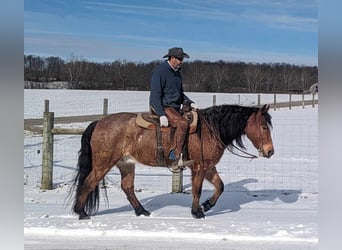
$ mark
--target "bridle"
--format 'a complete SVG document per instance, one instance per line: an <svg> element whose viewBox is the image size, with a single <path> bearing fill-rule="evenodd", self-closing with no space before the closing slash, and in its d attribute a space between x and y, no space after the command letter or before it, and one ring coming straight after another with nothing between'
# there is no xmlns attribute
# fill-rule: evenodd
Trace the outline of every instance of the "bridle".
<svg viewBox="0 0 342 250"><path fill-rule="evenodd" d="M247 152L236 146L237 145L232 144L232 147L244 154L244 155L234 152L231 148L226 145L217 134L215 130L213 128L207 121L201 113L197 112L200 117L202 117L201 121L203 120L209 129L215 137L225 149L234 155L238 156L238 157L250 159L252 160L257 158L259 157L255 155ZM261 147L257 149L257 150L260 156L262 154L263 140L261 136L260 130L258 130L259 134L258 136L261 137ZM169 171L172 173L178 173L184 169L173 169L168 167ZM203 145L202 143L201 148L202 152L201 156L201 160L203 163Z"/></svg>

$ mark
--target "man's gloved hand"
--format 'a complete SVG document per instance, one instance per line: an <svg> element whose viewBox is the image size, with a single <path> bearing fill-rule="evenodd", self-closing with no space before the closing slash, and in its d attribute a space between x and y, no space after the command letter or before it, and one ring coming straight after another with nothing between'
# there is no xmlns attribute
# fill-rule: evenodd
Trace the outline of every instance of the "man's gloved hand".
<svg viewBox="0 0 342 250"><path fill-rule="evenodd" d="M169 124L168 120L166 116L160 116L159 121L160 119L160 127L168 127L169 125Z"/></svg>
<svg viewBox="0 0 342 250"><path fill-rule="evenodd" d="M190 104L192 105L190 105L192 109L197 110L199 110L199 106L197 104L193 103Z"/></svg>

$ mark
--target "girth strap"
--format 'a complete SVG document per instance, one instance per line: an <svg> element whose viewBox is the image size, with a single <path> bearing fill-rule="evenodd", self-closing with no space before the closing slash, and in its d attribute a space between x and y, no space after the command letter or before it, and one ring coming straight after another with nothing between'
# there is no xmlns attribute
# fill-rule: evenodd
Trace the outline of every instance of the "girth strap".
<svg viewBox="0 0 342 250"><path fill-rule="evenodd" d="M157 162L159 166L167 166L167 164L165 160L163 147L162 142L162 132L160 126L156 126L156 130L157 144Z"/></svg>

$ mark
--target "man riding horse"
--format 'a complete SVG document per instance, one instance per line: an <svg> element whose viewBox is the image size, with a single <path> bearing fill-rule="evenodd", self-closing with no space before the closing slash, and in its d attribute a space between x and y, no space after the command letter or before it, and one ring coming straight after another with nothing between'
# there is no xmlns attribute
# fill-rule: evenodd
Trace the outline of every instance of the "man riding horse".
<svg viewBox="0 0 342 250"><path fill-rule="evenodd" d="M248 107L236 105L222 105L205 108L197 111L198 119L196 126L196 132L187 134L192 127L188 125L188 120L180 115L180 108L184 101L189 102L194 109L198 107L183 93L182 78L179 71L184 57L190 57L180 48L171 48L167 54L168 60L164 62L155 69L152 76L150 100L151 108L159 116L160 126L166 127L170 126L176 128L173 142L169 141L171 129L166 133L162 133L166 139L163 144L163 157L171 159L178 167L183 166L189 167L191 174L192 197L191 213L194 218L204 218L206 212L214 206L224 189L224 184L217 171L216 167L226 148L236 148L240 150L244 148L242 136L246 135L253 145L258 151L260 156L270 158L274 153L274 149L270 130L272 126L271 117L268 111L271 106L267 105L260 107ZM158 130L148 129L137 125L138 113L122 112L108 115L90 124L82 135L76 174L71 191L76 191L72 210L79 215L79 219L87 219L99 209L99 184L112 167L116 166L119 170L121 175L121 187L137 216L143 215L149 216L150 212L146 210L135 195L134 179L135 175L135 161L150 166L161 166L158 155L158 142ZM204 179L214 186L214 194L201 204L200 201ZM181 165L183 143L187 146L187 159L192 160L189 165L186 161ZM258 157L246 153L253 158Z"/></svg>
<svg viewBox="0 0 342 250"><path fill-rule="evenodd" d="M184 101L190 104L193 109L198 109L197 105L188 97L184 93L183 89L182 76L180 72L184 57L185 58L189 58L188 54L183 52L182 48L175 47L169 49L168 53L162 58L169 58L153 70L151 81L150 97L149 101L150 101L151 112L159 116L160 126L163 127L168 127L169 125L175 129L174 139L171 143L171 147L168 154L169 160L171 160L173 165L179 165L182 150L185 138L188 131L188 120L181 115L180 112L181 105ZM183 165L187 165L191 162L183 161Z"/></svg>

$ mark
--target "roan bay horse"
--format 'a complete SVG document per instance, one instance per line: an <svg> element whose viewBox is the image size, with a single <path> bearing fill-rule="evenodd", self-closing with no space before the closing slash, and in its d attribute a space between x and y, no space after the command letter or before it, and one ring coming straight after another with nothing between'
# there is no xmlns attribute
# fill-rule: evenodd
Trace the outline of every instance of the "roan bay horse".
<svg viewBox="0 0 342 250"><path fill-rule="evenodd" d="M144 209L134 193L134 178L135 172L134 165L120 164L122 160L128 157L145 165L158 166L157 155L156 131L139 127L136 123L137 113L132 113L123 112L109 115L90 124L82 135L78 161L78 166L73 186L76 190L74 200L73 211L79 215L79 219L90 219L89 215L96 213L99 207L99 183L113 166L117 165L121 174L121 186L137 216L144 215L148 217L151 213ZM198 110L198 118L197 131L189 135L186 142L188 157L194 163L190 166L192 177L192 193L193 197L191 213L196 218L203 218L206 212L215 205L224 188L224 185L216 169L216 165L219 161L226 148L236 147L235 144L241 149L245 148L241 136L246 135L258 151L260 156L270 158L274 153L273 143L270 132L271 122L271 117L268 112L269 104L262 107L247 107L235 105L220 105ZM200 198L204 179L208 180L215 188L214 193L211 197L200 205ZM168 152L169 142L163 142L164 152Z"/></svg>

